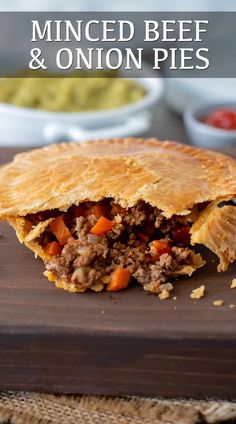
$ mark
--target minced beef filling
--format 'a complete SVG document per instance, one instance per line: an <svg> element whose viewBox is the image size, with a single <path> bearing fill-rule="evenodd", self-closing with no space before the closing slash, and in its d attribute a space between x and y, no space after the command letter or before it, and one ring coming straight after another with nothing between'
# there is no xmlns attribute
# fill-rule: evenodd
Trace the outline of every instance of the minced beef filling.
<svg viewBox="0 0 236 424"><path fill-rule="evenodd" d="M191 225L191 216L187 217L175 216L167 220L158 209L150 206L141 201L134 207L127 209L123 209L112 200L108 200L98 203L89 202L70 208L68 212L63 214L58 211L44 211L40 216L32 215L27 218L35 224L50 217L63 216L63 220L71 235L58 254L54 254L46 264L46 268L68 283L76 286L83 290L105 284L109 284L110 277L118 268L127 269L130 273L131 278L142 284L145 290L158 292L160 285L164 283L180 269L185 265L193 265L194 252L190 248L189 230ZM98 236L93 228L102 216L114 224L112 229ZM40 243L44 249L49 242L58 241L49 226L40 239ZM96 210L95 206L99 206L101 210Z"/></svg>

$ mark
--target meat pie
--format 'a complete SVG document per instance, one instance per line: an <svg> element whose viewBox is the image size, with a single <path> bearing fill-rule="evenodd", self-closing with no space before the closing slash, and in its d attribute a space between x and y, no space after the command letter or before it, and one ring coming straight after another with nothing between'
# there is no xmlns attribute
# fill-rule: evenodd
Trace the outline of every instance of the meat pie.
<svg viewBox="0 0 236 424"><path fill-rule="evenodd" d="M198 149L173 142L130 138L81 143L64 143L35 150L17 155L11 163L2 167L0 173L2 183L0 189L0 219L5 219L15 228L18 238L43 259L46 268L45 275L59 287L72 292L83 292L87 289L117 291L126 288L132 281L141 285L147 291L159 294L161 285L180 275L190 275L206 263L200 254L194 251L195 244L204 244L219 257L218 271L224 271L236 257L236 209L232 200L236 197L236 161L217 153Z"/></svg>

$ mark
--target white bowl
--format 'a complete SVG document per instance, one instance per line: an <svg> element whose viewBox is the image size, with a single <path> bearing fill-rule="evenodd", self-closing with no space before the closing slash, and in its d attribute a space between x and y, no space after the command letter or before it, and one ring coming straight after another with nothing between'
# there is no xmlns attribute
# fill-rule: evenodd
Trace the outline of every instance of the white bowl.
<svg viewBox="0 0 236 424"><path fill-rule="evenodd" d="M208 115L211 112L217 109L226 108L232 109L236 111L236 102L228 102L219 102L200 104L194 106L186 109L184 115L184 123L188 134L193 144L201 148L216 149L222 150L223 149L236 146L236 130L228 130L217 128L201 122L201 118Z"/></svg>
<svg viewBox="0 0 236 424"><path fill-rule="evenodd" d="M235 101L236 95L236 78L166 78L166 82L165 99L168 106L175 111L182 114L186 108L194 106L197 104L203 104L231 102Z"/></svg>
<svg viewBox="0 0 236 424"><path fill-rule="evenodd" d="M151 120L152 116L151 111L153 107L162 96L163 88L163 82L158 74L153 74L153 78L140 78L136 81L145 87L146 91L146 95L138 101L119 108L92 112L50 112L31 108L19 107L5 103L0 103L0 131L1 137L0 142L0 146L39 146L61 141L67 141L105 138L114 137L122 137L140 134L148 130L151 124Z"/></svg>

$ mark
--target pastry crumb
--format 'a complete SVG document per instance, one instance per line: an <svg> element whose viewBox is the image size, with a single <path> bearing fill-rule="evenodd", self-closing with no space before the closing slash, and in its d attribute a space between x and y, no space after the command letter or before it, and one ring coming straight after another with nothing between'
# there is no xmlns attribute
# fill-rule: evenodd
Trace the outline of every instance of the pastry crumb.
<svg viewBox="0 0 236 424"><path fill-rule="evenodd" d="M163 289L159 295L159 299L164 300L169 298L170 297L170 293L167 289Z"/></svg>
<svg viewBox="0 0 236 424"><path fill-rule="evenodd" d="M177 296L175 296L174 295L173 300L177 300Z"/></svg>
<svg viewBox="0 0 236 424"><path fill-rule="evenodd" d="M224 303L224 301L220 299L216 300L213 302L214 307L215 306L222 306Z"/></svg>
<svg viewBox="0 0 236 424"><path fill-rule="evenodd" d="M203 297L205 292L205 285L202 285L197 288L193 290L192 291L191 295L189 296L193 299L199 299Z"/></svg>
<svg viewBox="0 0 236 424"><path fill-rule="evenodd" d="M230 285L231 288L236 288L236 278L234 278L231 283L231 287Z"/></svg>
<svg viewBox="0 0 236 424"><path fill-rule="evenodd" d="M165 289L169 291L173 290L173 285L171 283L167 282L167 283L161 285L160 288L161 292L164 288Z"/></svg>
<svg viewBox="0 0 236 424"><path fill-rule="evenodd" d="M231 309L236 307L236 305L234 304L230 304L229 306Z"/></svg>
<svg viewBox="0 0 236 424"><path fill-rule="evenodd" d="M166 284L162 284L160 287L161 293L160 291L159 298L160 300L164 300L169 298L170 296L170 291L173 290L173 285L170 283L164 283Z"/></svg>

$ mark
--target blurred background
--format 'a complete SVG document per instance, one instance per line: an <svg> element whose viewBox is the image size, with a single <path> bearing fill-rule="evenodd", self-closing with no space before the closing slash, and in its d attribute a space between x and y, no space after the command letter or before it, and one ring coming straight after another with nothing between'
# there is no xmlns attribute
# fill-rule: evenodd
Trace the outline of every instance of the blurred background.
<svg viewBox="0 0 236 424"><path fill-rule="evenodd" d="M144 11L148 10L163 11L220 11L231 11L236 10L235 0L174 0L146 0L145 2L142 0L102 0L104 1L96 0L67 0L66 2L62 0L0 0L0 7L2 11L32 11L30 10L39 11L57 11L61 10L66 11L105 11L109 10L132 11Z"/></svg>
<svg viewBox="0 0 236 424"><path fill-rule="evenodd" d="M10 87L5 90L4 85L0 84L0 117L1 145L26 146L35 146L63 140L95 138L136 135L153 136L163 139L172 139L187 143L193 143L203 147L223 149L234 146L236 142L236 129L232 128L230 132L218 125L218 130L202 123L201 105L209 107L204 114L210 114L215 109L224 108L236 109L236 79L170 78L163 78L164 70L149 81L145 78L137 81L138 86L132 87L121 83L110 89L107 82L101 85L101 81L95 81L92 88L90 82L86 92L80 85L76 91L74 87L64 88L55 83L54 91L65 90L66 95L58 100L58 96L54 98L54 106L49 108L40 107L30 103L28 95L38 88L25 82L16 100L12 101L4 100L9 95ZM125 0L66 0L0 0L0 11L164 11L236 11L236 0L174 0ZM222 50L227 49L234 51L235 40L220 24L216 29L216 38L212 42L211 48L218 48L218 38L219 34L223 46ZM96 98L106 95L106 106L104 111L98 103L90 110L86 102L86 93L97 93ZM79 97L84 96L82 103L76 105L77 109L71 110L64 108L72 90ZM55 96L52 82L43 88L49 93L48 98ZM119 98L121 92L124 100L114 105L110 100L109 96ZM224 66L230 66L229 62Z"/></svg>

